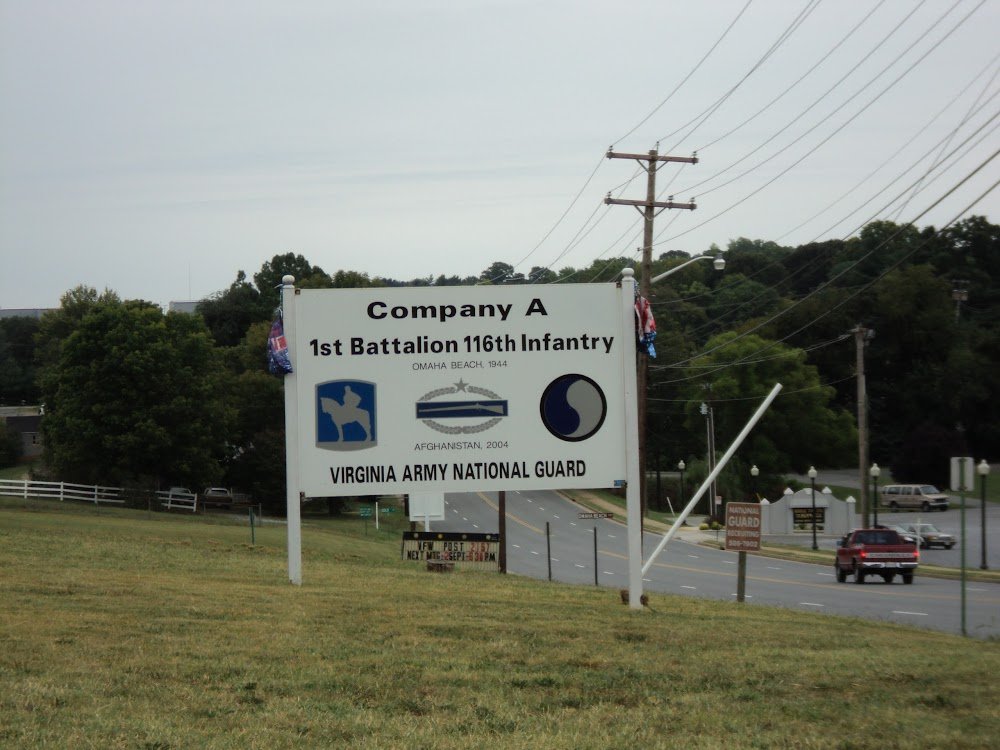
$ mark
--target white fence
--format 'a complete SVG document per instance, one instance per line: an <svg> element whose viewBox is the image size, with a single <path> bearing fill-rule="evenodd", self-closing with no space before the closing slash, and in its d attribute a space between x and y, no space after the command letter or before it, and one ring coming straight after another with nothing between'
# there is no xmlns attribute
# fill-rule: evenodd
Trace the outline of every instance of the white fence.
<svg viewBox="0 0 1000 750"><path fill-rule="evenodd" d="M0 495L36 499L49 499L63 501L75 501L124 505L126 492L123 488L84 485L62 482L52 482L0 479ZM163 491L155 494L165 509L179 509L195 511L197 507L197 495L193 494L171 493Z"/></svg>
<svg viewBox="0 0 1000 750"><path fill-rule="evenodd" d="M176 509L189 510L193 512L197 509L197 494L182 493L163 491L158 491L156 494L161 501L162 506L167 509Z"/></svg>

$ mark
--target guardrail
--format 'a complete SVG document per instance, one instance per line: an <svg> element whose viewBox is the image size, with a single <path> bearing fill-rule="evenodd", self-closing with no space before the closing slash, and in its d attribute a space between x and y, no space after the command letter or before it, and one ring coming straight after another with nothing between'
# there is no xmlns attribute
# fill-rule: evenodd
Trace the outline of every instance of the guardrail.
<svg viewBox="0 0 1000 750"><path fill-rule="evenodd" d="M5 495L25 498L66 500L123 505L125 501L122 488L84 485L62 482L52 482L21 480L12 480L0 479L0 495Z"/></svg>

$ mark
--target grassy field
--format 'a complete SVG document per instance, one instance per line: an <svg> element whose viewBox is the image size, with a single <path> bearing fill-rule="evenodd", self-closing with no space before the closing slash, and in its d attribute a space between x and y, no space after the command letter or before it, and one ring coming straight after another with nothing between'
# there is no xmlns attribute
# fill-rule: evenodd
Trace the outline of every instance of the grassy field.
<svg viewBox="0 0 1000 750"><path fill-rule="evenodd" d="M530 748L534 750L604 748L996 748L1000 737L1000 645L886 624L653 594L649 608L635 612L622 605L617 591L470 572L434 574L400 561L398 540L352 520L303 519L303 587L288 586L284 526L259 527L252 546L248 526L221 519L0 499L0 747L171 750L183 748Z"/></svg>

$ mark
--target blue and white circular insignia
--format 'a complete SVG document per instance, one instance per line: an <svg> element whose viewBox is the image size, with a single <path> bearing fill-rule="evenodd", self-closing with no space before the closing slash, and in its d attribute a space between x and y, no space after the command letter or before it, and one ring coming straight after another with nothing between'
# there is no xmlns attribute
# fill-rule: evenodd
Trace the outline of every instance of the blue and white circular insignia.
<svg viewBox="0 0 1000 750"><path fill-rule="evenodd" d="M572 442L586 440L599 431L607 415L607 403L604 393L595 381L588 377L578 374L566 374L552 381L545 389L540 400L540 413L542 421L551 434L560 439Z"/></svg>

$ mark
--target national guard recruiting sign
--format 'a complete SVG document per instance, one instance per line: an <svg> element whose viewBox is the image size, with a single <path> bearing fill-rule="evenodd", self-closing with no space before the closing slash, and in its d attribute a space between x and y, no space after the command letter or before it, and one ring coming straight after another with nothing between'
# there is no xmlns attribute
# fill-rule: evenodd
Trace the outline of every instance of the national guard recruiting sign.
<svg viewBox="0 0 1000 750"><path fill-rule="evenodd" d="M617 486L625 479L625 408L627 359L636 353L631 299L624 300L622 287L614 284L543 285L315 290L285 290L285 331L294 371L285 380L294 395L294 418L287 421L297 440L298 489L308 496L325 496Z"/></svg>

